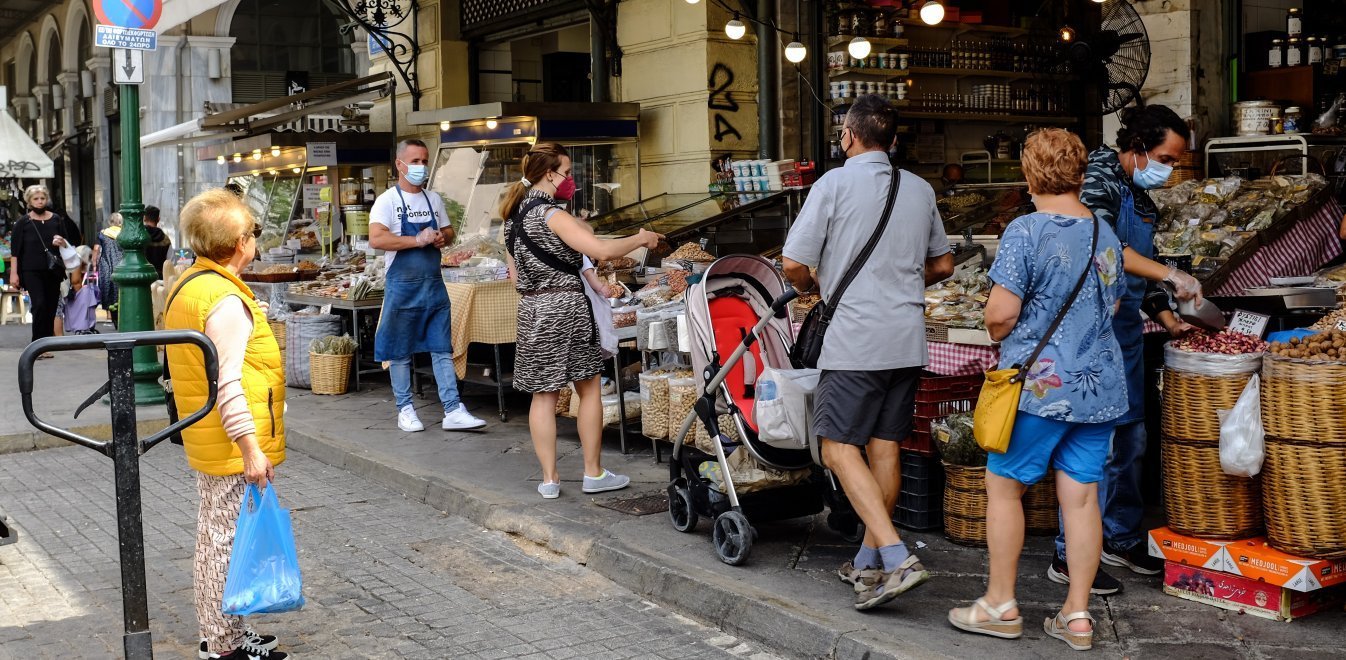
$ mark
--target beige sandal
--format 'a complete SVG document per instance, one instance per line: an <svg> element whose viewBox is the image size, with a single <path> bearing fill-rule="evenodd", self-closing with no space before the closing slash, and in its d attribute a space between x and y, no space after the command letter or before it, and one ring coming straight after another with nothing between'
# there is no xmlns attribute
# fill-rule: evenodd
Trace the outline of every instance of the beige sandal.
<svg viewBox="0 0 1346 660"><path fill-rule="evenodd" d="M1058 613L1056 617L1044 619L1044 631L1050 636L1065 641L1073 650L1084 651L1092 649L1093 628L1096 621L1088 612L1083 611L1065 615ZM1086 619L1091 623L1091 629L1087 632L1077 632L1070 629L1069 625L1072 621Z"/></svg>
<svg viewBox="0 0 1346 660"><path fill-rule="evenodd" d="M991 636L1006 639L1019 639L1023 633L1023 621L1022 616L1004 620L1005 613L1018 607L1017 600L1013 599L997 607L992 605L983 597L976 600L973 605L963 608L956 608L949 612L948 620L956 628L966 632ZM975 614L978 607L990 617L987 621L978 621Z"/></svg>

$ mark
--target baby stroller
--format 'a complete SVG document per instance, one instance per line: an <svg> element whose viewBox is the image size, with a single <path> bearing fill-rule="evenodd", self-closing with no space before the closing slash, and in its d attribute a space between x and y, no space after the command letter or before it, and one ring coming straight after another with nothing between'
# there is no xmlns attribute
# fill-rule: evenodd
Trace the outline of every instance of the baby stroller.
<svg viewBox="0 0 1346 660"><path fill-rule="evenodd" d="M787 306L799 294L786 285L771 262L759 256L733 255L716 260L686 293L693 368L701 380L696 404L674 436L668 491L670 520L677 531L692 532L703 515L713 521L712 538L718 557L727 564L738 565L747 560L756 532L748 520L773 521L814 515L829 506L828 524L848 541L859 542L865 529L832 476L821 468L816 438L804 437L785 445L761 441L754 416L755 384L764 367L788 369L794 337ZM811 470L806 480L753 493L737 493L728 456L742 451L768 470L786 471ZM697 420L706 426L714 451L713 455L688 443L688 434ZM701 466L711 461L718 462L719 485L702 474ZM720 415L731 416L738 441L734 441L720 425Z"/></svg>

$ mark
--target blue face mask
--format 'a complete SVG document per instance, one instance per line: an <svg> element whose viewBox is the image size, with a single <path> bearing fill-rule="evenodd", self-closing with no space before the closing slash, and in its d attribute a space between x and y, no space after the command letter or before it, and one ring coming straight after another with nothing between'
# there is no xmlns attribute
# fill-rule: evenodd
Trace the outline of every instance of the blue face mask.
<svg viewBox="0 0 1346 660"><path fill-rule="evenodd" d="M427 166L423 164L408 164L407 169L406 178L409 183L415 186L420 186L425 183L427 176Z"/></svg>
<svg viewBox="0 0 1346 660"><path fill-rule="evenodd" d="M1144 190L1153 190L1163 187L1170 177L1173 170L1172 166L1167 165L1147 156L1147 166L1142 170L1138 164L1138 157L1133 153L1133 181L1140 188Z"/></svg>

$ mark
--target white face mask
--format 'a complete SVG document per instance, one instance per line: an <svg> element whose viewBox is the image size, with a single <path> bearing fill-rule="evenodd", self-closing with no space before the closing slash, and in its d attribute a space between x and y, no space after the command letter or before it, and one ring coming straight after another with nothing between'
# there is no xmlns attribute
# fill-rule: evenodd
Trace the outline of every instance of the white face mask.
<svg viewBox="0 0 1346 660"><path fill-rule="evenodd" d="M412 185L417 186L424 184L427 178L427 166L424 164L407 164L406 180Z"/></svg>

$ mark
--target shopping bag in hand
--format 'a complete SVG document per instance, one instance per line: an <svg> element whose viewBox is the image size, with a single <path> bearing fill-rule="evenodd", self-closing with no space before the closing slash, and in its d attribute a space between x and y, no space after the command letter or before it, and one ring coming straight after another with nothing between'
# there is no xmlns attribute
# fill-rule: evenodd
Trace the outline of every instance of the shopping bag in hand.
<svg viewBox="0 0 1346 660"><path fill-rule="evenodd" d="M262 613L276 613L300 609L304 604L302 582L289 511L280 507L273 485L269 484L260 493L256 485L248 484L241 508L223 594L223 614L241 616Z"/></svg>

